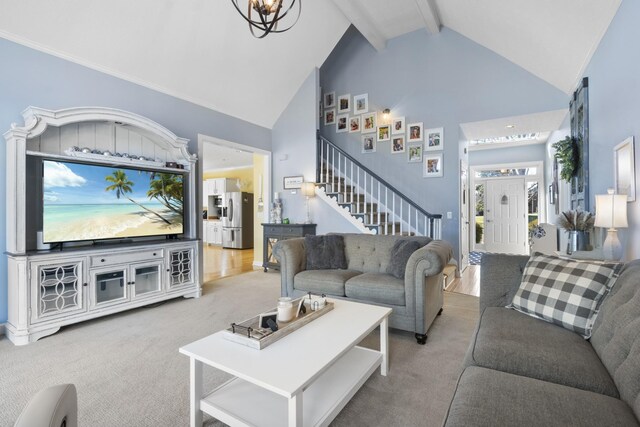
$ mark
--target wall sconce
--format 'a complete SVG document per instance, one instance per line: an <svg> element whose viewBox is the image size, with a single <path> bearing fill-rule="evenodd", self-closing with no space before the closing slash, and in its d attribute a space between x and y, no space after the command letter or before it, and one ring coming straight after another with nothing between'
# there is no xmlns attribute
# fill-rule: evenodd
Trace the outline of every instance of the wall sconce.
<svg viewBox="0 0 640 427"><path fill-rule="evenodd" d="M390 110L389 108L385 108L383 111L383 121L386 123L388 123L390 116Z"/></svg>

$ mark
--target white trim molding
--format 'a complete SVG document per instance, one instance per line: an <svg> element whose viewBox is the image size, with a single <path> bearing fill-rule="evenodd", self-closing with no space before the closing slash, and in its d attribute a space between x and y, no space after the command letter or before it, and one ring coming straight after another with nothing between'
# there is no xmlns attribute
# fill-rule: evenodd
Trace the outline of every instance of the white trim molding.
<svg viewBox="0 0 640 427"><path fill-rule="evenodd" d="M315 194L321 199L329 205L338 212L341 216L347 220L358 229L361 233L368 234L376 234L374 231L366 227L362 221L357 219L351 215L349 210L339 205L337 199L333 197L328 196L325 192L323 188L316 187Z"/></svg>

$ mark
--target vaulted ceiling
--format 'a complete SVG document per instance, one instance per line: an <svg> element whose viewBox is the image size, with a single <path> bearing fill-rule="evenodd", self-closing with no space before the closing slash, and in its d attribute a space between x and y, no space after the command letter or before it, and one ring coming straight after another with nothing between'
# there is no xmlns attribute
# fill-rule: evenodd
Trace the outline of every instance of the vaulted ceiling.
<svg viewBox="0 0 640 427"><path fill-rule="evenodd" d="M621 0L331 0L303 0L301 19L291 31L255 40L229 0L64 0L48 1L26 0L0 0L0 36L254 123L271 128L314 66L321 65L351 23L380 51L389 39L423 28L434 35L441 26L449 27L511 61L567 93L571 92L618 9Z"/></svg>

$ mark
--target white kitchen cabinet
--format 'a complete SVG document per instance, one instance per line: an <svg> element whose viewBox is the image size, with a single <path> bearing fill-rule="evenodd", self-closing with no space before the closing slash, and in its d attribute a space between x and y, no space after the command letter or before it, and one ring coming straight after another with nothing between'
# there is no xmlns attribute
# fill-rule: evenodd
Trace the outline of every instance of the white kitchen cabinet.
<svg viewBox="0 0 640 427"><path fill-rule="evenodd" d="M207 244L222 245L222 226L221 221L215 221L209 220L206 224L205 240Z"/></svg>

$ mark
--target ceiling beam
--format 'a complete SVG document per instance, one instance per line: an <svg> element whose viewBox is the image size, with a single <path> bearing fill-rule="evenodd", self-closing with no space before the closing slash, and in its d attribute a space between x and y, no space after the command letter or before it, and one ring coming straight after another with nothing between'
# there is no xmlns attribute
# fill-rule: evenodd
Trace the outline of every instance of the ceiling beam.
<svg viewBox="0 0 640 427"><path fill-rule="evenodd" d="M365 11L365 7L359 1L351 0L333 0L337 7L345 16L358 30L377 51L385 50L387 41L367 16Z"/></svg>
<svg viewBox="0 0 640 427"><path fill-rule="evenodd" d="M439 14L434 0L415 0L418 7L425 23L427 29L431 34L435 34L440 32L441 24Z"/></svg>

